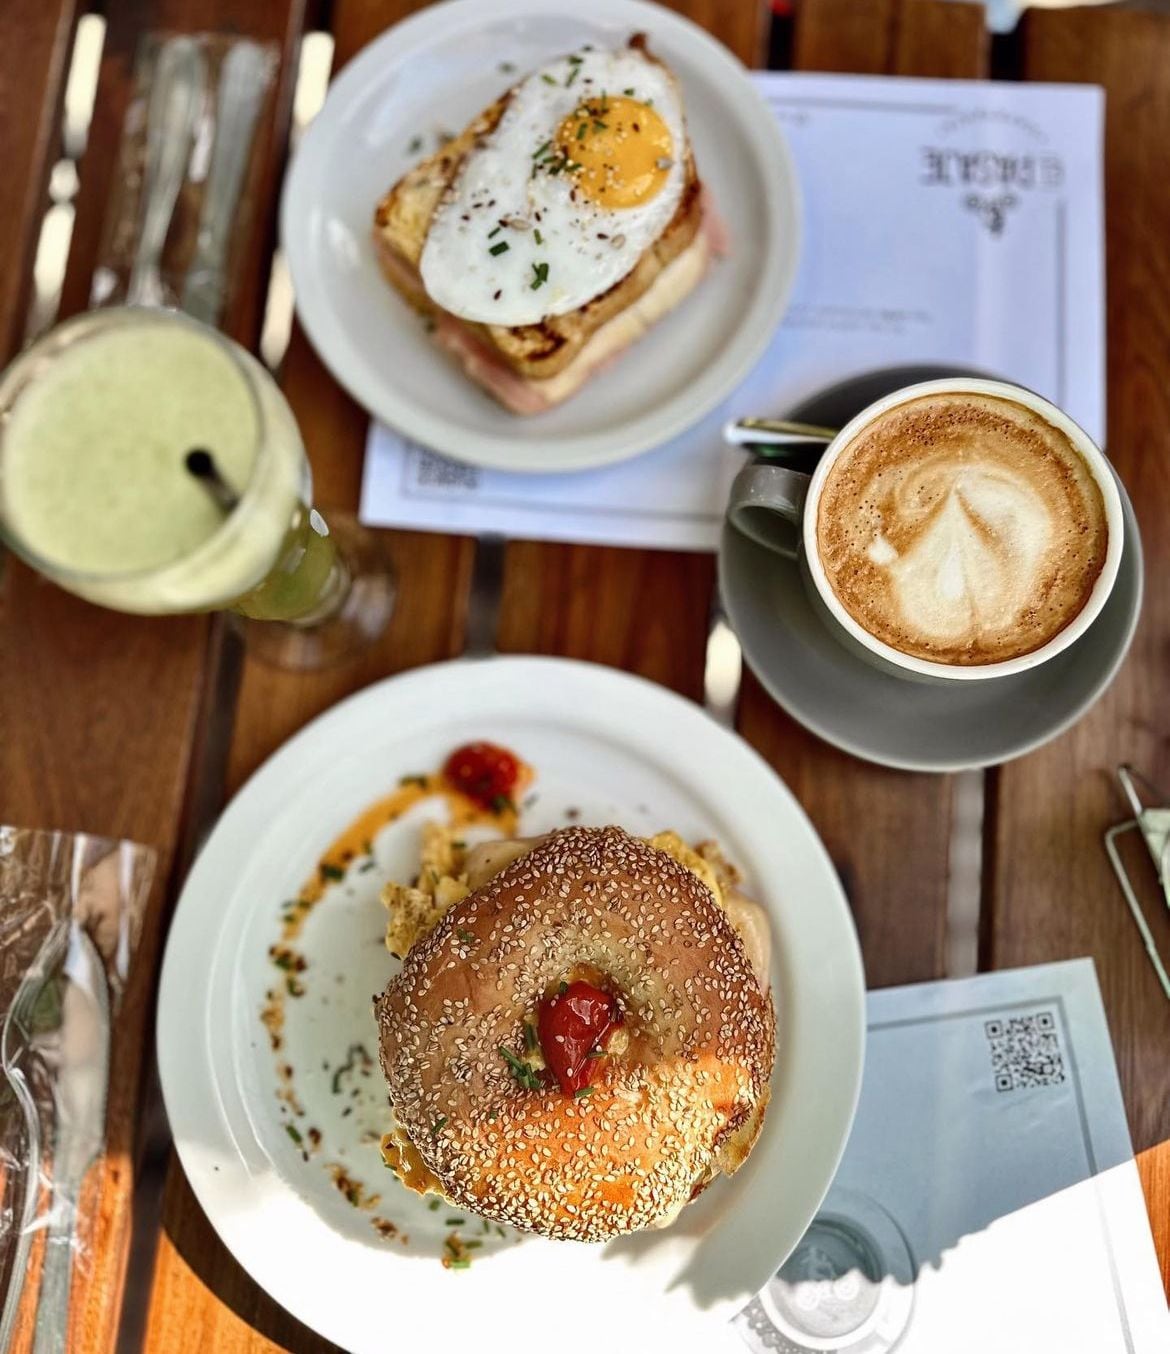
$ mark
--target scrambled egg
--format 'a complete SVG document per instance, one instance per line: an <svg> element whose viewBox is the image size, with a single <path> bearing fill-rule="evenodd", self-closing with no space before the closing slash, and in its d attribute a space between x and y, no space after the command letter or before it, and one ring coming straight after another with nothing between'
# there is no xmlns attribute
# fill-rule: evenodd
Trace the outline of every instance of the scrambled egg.
<svg viewBox="0 0 1170 1354"><path fill-rule="evenodd" d="M428 821L423 827L419 874L413 885L387 884L382 893L382 900L390 915L386 935L386 946L395 957L404 958L415 943L428 933L448 909L471 891L466 874L467 845L459 838L459 829Z"/></svg>
<svg viewBox="0 0 1170 1354"><path fill-rule="evenodd" d="M411 948L431 930L449 908L486 880L477 876L474 886L469 880L469 871L481 876L483 864L495 865L495 861L471 859L473 849L482 858L491 850L499 855L499 864L489 869L488 878L523 851L510 850L512 844L488 843L470 849L460 836L460 829L429 821L423 827L419 874L413 885L387 884L381 898L389 913L385 945L395 957L404 958ZM726 910L740 878L739 872L727 861L716 842L707 840L690 847L676 832L664 831L644 840L693 872Z"/></svg>

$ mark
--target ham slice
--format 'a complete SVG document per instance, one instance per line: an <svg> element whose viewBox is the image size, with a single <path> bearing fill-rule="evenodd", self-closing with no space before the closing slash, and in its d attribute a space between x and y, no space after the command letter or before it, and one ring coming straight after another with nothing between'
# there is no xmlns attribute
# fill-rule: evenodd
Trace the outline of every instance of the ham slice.
<svg viewBox="0 0 1170 1354"><path fill-rule="evenodd" d="M683 300L701 280L711 259L727 252L727 229L705 202L702 223L690 245L664 268L644 294L597 330L569 365L552 377L537 380L519 374L473 328L446 311L433 307L435 342L461 365L467 375L513 413L530 417L562 403ZM416 271L388 248L379 248L379 263L393 284L416 306L431 308Z"/></svg>

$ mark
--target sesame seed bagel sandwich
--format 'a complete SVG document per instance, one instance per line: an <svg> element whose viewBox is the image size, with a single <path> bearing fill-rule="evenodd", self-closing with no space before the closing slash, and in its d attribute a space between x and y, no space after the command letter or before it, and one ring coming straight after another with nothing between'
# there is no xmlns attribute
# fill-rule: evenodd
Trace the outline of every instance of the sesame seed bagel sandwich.
<svg viewBox="0 0 1170 1354"><path fill-rule="evenodd" d="M489 843L470 852L457 879L443 880L448 901L408 934L395 897L387 900L405 964L375 1004L382 1063L398 1128L383 1140L384 1156L409 1187L438 1194L487 1218L554 1238L595 1241L670 1222L715 1176L734 1172L746 1159L762 1127L774 1058L775 1018L767 980L767 928L762 911L734 888L738 878L712 842L692 849L671 832L643 841L619 829L571 827L537 839Z"/></svg>

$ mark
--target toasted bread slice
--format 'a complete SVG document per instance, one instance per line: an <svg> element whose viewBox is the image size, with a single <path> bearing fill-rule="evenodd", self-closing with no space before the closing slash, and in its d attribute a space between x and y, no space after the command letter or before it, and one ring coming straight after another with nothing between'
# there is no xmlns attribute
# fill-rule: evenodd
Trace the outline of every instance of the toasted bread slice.
<svg viewBox="0 0 1170 1354"><path fill-rule="evenodd" d="M510 90L477 116L460 134L404 175L380 201L375 211L374 236L378 261L388 281L419 311L436 319L444 346L478 354L475 369L465 360L470 375L481 382L486 362L502 363L517 379L537 383L550 382L526 410L494 388L491 393L522 413L558 402L574 392L597 365L598 352L607 361L615 349L614 337L621 335L623 347L686 295L700 278L709 252L702 246L703 196L689 144L685 156L685 185L677 210L665 230L621 281L575 310L528 325L510 327L473 322L449 315L430 300L419 274L419 263L433 216L460 172L467 155L497 126L511 99ZM646 296L669 268L688 253L688 266L676 268L654 298ZM644 297L639 319L626 325L611 324ZM458 346L449 342L452 321L465 331ZM575 365L587 360L587 370Z"/></svg>

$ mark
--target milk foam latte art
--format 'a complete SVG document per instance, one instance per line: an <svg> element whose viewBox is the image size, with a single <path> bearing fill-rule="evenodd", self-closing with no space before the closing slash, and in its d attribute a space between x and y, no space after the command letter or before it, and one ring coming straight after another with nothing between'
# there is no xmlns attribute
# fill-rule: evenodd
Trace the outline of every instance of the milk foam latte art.
<svg viewBox="0 0 1170 1354"><path fill-rule="evenodd" d="M836 599L867 633L903 654L942 664L977 665L1012 660L1042 648L1070 624L1084 608L1104 567L1109 541L1107 514L1099 482L1070 437L1036 410L996 394L938 390L886 409L842 444L824 481L815 522L817 553Z"/></svg>

